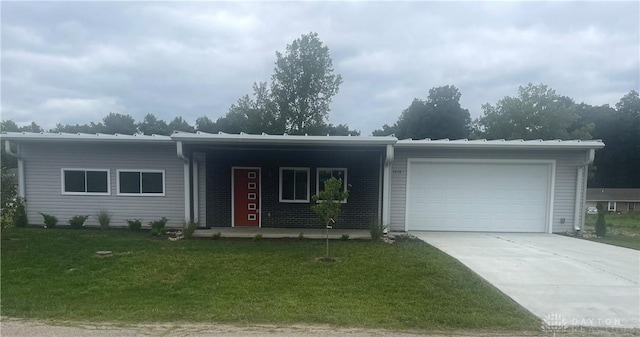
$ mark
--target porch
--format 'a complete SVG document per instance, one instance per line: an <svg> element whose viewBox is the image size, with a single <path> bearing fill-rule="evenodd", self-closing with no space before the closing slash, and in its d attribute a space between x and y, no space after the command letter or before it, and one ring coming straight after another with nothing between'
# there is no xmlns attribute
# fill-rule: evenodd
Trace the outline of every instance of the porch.
<svg viewBox="0 0 640 337"><path fill-rule="evenodd" d="M202 238L211 238L213 234L220 232L222 238L253 238L259 234L265 239L289 239L293 238L298 239L301 233L307 239L324 239L326 234L324 229L314 228L270 228L248 227L213 227L206 229L198 229L194 232L193 237ZM329 239L341 239L343 234L349 235L349 240L370 240L371 238L369 230L355 229L329 229Z"/></svg>

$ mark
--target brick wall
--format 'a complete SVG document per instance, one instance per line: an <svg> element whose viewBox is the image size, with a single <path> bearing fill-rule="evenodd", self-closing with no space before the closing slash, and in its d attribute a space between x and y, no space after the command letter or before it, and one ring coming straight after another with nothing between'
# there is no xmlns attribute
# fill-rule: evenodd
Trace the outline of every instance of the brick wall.
<svg viewBox="0 0 640 337"><path fill-rule="evenodd" d="M258 150L232 150L227 149L207 150L207 199L206 218L208 227L231 227L231 177L232 167L261 167L261 215L262 227L301 228L322 228L317 215L311 211L312 200L308 203L279 203L279 167L310 167L310 195L316 194L316 176L317 168L327 167L338 168L347 168L347 182L350 195L347 203L342 205L342 211L335 228L367 229L378 216L380 172L380 158L383 150L361 149L333 150L315 149L301 150L266 149Z"/></svg>

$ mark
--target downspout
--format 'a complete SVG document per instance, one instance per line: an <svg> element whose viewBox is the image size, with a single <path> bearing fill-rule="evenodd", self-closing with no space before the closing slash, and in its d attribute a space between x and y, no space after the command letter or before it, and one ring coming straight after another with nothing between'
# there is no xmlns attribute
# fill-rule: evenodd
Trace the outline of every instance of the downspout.
<svg viewBox="0 0 640 337"><path fill-rule="evenodd" d="M189 162L190 164L189 158L185 155L182 141L177 141L177 156L183 161L183 165L184 171L183 170L184 186L184 203L185 217L184 219L187 224L191 221L190 202L190 167Z"/></svg>
<svg viewBox="0 0 640 337"><path fill-rule="evenodd" d="M5 152L9 155L13 157L17 158L18 166L18 194L20 198L25 198L25 188L24 167L24 161L20 153L20 143L16 143L17 149L16 153L12 151L10 141L6 140L5 143Z"/></svg>
<svg viewBox="0 0 640 337"><path fill-rule="evenodd" d="M383 189L383 226L387 227L387 231L391 229L389 228L391 220L390 213L390 189L391 169L391 165L394 159L394 149L393 145L388 144L386 150L386 154L384 164Z"/></svg>
<svg viewBox="0 0 640 337"><path fill-rule="evenodd" d="M586 186L585 179L588 173L588 165L594 161L595 155L595 149L590 149L587 155L587 161L578 164L576 184L575 198L574 219L574 231L578 233L583 229L583 222L579 220L582 218L582 213L586 202L584 197L586 192Z"/></svg>

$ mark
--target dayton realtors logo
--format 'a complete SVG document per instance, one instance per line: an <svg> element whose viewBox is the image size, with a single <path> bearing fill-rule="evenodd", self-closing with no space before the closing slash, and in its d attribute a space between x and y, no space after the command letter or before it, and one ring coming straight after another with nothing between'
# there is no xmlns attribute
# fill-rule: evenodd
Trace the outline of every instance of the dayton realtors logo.
<svg viewBox="0 0 640 337"><path fill-rule="evenodd" d="M542 330L546 332L552 332L554 337L556 332L565 332L568 327L568 323L566 319L560 314L547 314L543 319L542 326Z"/></svg>
<svg viewBox="0 0 640 337"><path fill-rule="evenodd" d="M604 319L584 318L580 319L567 319L560 314L554 313L552 314L547 314L543 319L541 327L544 332L552 333L554 337L557 332L563 333L570 332L574 333L577 332L600 331L605 330L611 331L621 327L621 322L620 318Z"/></svg>

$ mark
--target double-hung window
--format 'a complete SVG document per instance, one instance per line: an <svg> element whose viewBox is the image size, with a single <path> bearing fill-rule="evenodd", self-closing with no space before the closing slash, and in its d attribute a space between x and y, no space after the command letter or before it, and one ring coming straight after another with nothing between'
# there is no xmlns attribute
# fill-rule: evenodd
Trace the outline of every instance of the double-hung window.
<svg viewBox="0 0 640 337"><path fill-rule="evenodd" d="M279 202L304 203L309 203L309 189L310 191L309 182L310 182L309 175L309 168L293 167L281 167L279 173L280 182L279 187Z"/></svg>
<svg viewBox="0 0 640 337"><path fill-rule="evenodd" d="M139 196L165 196L165 174L164 170L123 170L117 170L118 176L118 195Z"/></svg>
<svg viewBox="0 0 640 337"><path fill-rule="evenodd" d="M110 184L109 169L61 169L61 178L62 194L73 195L110 195Z"/></svg>
<svg viewBox="0 0 640 337"><path fill-rule="evenodd" d="M345 191L347 190L347 168L318 168L317 173L316 194L325 189L324 188L325 181L333 177L334 178L341 180L342 184L342 190ZM346 203L345 199L342 203Z"/></svg>

